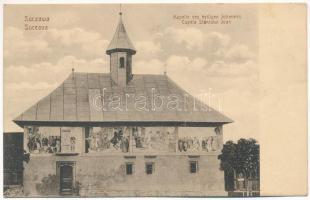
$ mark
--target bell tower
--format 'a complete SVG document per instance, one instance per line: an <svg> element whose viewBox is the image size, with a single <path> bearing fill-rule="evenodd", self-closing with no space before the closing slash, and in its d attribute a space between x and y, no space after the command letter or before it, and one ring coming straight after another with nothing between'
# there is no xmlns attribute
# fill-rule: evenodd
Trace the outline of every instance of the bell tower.
<svg viewBox="0 0 310 200"><path fill-rule="evenodd" d="M132 57L136 52L136 51L128 36L124 25L122 19L122 12L119 13L120 17L119 22L115 33L112 40L109 45L106 51L106 52L110 57L110 74L111 78L115 84L122 87L126 87L127 83L132 79Z"/></svg>

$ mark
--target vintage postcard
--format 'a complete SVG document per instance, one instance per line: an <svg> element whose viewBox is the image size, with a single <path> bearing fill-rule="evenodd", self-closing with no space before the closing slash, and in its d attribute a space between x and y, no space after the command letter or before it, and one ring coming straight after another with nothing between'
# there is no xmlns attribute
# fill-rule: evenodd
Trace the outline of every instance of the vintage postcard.
<svg viewBox="0 0 310 200"><path fill-rule="evenodd" d="M235 197L307 195L307 73L306 5L301 4L50 4L3 4L3 12L3 75L4 101L3 162L3 197Z"/></svg>

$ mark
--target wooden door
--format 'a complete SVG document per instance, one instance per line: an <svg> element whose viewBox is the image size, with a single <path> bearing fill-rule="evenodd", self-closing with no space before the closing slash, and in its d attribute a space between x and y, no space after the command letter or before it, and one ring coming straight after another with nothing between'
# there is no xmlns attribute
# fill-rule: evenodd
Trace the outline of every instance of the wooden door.
<svg viewBox="0 0 310 200"><path fill-rule="evenodd" d="M61 164L60 167L60 193L65 195L66 194L72 194L73 192L73 165L67 164Z"/></svg>

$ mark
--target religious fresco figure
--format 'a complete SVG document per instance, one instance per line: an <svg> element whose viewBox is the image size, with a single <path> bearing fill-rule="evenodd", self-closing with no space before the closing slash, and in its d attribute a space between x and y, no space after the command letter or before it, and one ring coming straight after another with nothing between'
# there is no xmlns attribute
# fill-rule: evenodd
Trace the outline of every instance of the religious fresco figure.
<svg viewBox="0 0 310 200"><path fill-rule="evenodd" d="M212 149L212 141L213 139L211 135L209 138L208 136L207 143L207 150L209 153Z"/></svg>
<svg viewBox="0 0 310 200"><path fill-rule="evenodd" d="M61 150L61 146L60 137L59 140L56 141L56 151L58 154Z"/></svg>
<svg viewBox="0 0 310 200"><path fill-rule="evenodd" d="M70 137L70 148L71 152L75 152L75 150L76 138L74 137Z"/></svg>
<svg viewBox="0 0 310 200"><path fill-rule="evenodd" d="M200 151L200 143L198 138L196 137L194 137L193 142L193 149L196 151Z"/></svg>
<svg viewBox="0 0 310 200"><path fill-rule="evenodd" d="M211 146L212 151L216 151L218 148L218 143L216 139L217 137L216 138L212 137Z"/></svg>
<svg viewBox="0 0 310 200"><path fill-rule="evenodd" d="M141 148L145 147L143 145L143 141L142 137L143 133L141 130L140 134L138 128L135 128L133 131L133 135L135 142L136 149L137 148Z"/></svg>
<svg viewBox="0 0 310 200"><path fill-rule="evenodd" d="M120 147L123 153L127 153L129 149L129 137L122 137L121 142L121 143Z"/></svg>

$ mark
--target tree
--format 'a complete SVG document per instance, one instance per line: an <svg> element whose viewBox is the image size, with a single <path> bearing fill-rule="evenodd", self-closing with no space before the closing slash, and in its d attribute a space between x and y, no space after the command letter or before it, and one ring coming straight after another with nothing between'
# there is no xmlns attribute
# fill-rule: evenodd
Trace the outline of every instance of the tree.
<svg viewBox="0 0 310 200"><path fill-rule="evenodd" d="M220 167L221 170L224 170L225 180L225 189L228 191L233 191L234 189L234 179L236 172L237 164L237 160L236 155L237 145L231 141L229 141L225 143L222 150L222 154L221 154L217 157L221 160Z"/></svg>
<svg viewBox="0 0 310 200"><path fill-rule="evenodd" d="M251 183L252 185L251 179L259 179L259 146L255 139L248 139L240 138L236 144L232 140L225 143L222 150L222 154L219 155L218 158L221 162L220 165L220 169L224 171L225 177L225 187L228 192L234 190L234 182L232 179L236 177L237 174L242 174L245 179L247 187L247 196L251 191Z"/></svg>

